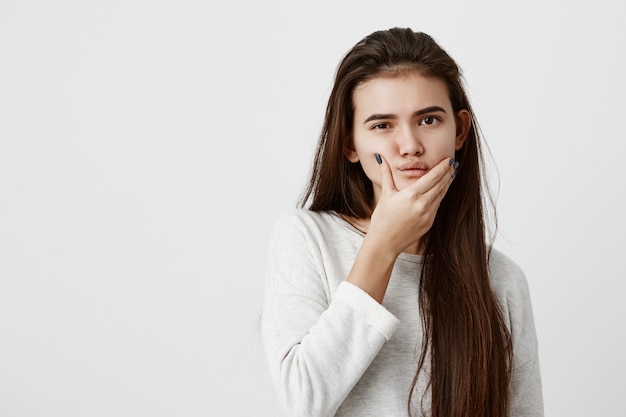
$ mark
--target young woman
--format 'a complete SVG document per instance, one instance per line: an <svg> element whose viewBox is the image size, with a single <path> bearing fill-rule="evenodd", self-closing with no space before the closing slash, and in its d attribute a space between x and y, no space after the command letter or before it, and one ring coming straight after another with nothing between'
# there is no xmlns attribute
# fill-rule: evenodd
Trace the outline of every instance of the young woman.
<svg viewBox="0 0 626 417"><path fill-rule="evenodd" d="M481 146L477 124L461 80L459 66L427 34L396 28L368 35L348 52L338 68L308 188L300 208L277 222L271 239L261 332L270 372L286 416L373 416L492 417L543 416L543 409L536 337L527 284L521 268L487 243L483 207Z"/></svg>

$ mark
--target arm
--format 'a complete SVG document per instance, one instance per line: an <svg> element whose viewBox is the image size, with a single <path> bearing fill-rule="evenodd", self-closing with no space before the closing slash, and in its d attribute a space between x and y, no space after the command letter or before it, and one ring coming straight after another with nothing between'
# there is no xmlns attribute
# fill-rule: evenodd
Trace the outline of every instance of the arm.
<svg viewBox="0 0 626 417"><path fill-rule="evenodd" d="M397 327L398 322L395 317L358 287L344 281L331 298L320 257L319 251L298 218L294 216L277 224L271 241L268 263L266 289L262 317L261 336L271 376L278 396L288 416L333 416L341 404Z"/></svg>
<svg viewBox="0 0 626 417"><path fill-rule="evenodd" d="M510 417L544 417L542 389L542 385L538 357L513 370L510 388Z"/></svg>
<svg viewBox="0 0 626 417"><path fill-rule="evenodd" d="M499 253L493 253L491 258L495 258L492 272L496 278L496 288L509 323L513 345L513 358L512 375L509 389L510 397L510 417L544 417L543 401L537 338L529 289L524 272L512 261Z"/></svg>

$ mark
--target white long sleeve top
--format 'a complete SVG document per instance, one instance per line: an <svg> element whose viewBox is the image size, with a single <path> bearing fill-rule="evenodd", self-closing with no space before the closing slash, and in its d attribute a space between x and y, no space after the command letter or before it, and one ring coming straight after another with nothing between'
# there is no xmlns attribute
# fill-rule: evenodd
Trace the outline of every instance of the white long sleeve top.
<svg viewBox="0 0 626 417"><path fill-rule="evenodd" d="M364 238L363 234L334 213L298 209L276 221L270 244L261 325L261 338L275 390L286 416L355 417L407 416L408 397L421 349L422 327L419 315L418 296L421 256L401 253L395 263L387 290L381 305L358 287L345 281ZM512 336L514 357L512 380L510 386L511 404L510 417L543 417L543 404L536 335L526 277L518 265L494 249L490 258L490 278ZM420 377L413 399L428 407L427 377Z"/></svg>

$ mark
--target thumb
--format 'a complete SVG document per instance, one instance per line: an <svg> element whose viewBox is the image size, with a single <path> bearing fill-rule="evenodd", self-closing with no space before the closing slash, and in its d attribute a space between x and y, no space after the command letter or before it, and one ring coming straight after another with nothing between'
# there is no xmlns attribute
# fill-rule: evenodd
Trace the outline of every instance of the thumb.
<svg viewBox="0 0 626 417"><path fill-rule="evenodd" d="M381 180L381 187L383 191L389 190L393 191L397 191L390 168L386 160L384 160L380 154L376 153L375 156L376 160L379 165L380 176Z"/></svg>

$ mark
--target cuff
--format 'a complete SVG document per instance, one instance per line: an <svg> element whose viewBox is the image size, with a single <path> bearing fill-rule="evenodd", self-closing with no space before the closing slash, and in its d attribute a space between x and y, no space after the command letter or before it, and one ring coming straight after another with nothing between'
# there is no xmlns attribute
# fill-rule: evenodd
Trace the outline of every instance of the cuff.
<svg viewBox="0 0 626 417"><path fill-rule="evenodd" d="M335 293L334 298L341 300L351 308L361 317L380 332L388 341L396 330L400 322L396 317L359 287L351 283L345 281L340 284Z"/></svg>

